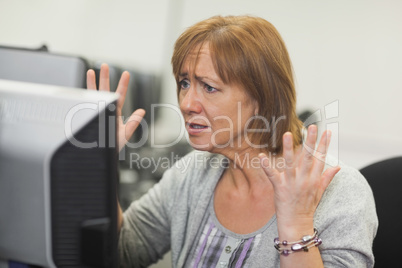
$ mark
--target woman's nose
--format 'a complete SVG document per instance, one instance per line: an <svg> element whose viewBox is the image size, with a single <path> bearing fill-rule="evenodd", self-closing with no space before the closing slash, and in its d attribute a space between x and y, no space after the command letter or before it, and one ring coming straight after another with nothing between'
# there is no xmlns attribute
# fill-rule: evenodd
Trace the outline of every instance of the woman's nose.
<svg viewBox="0 0 402 268"><path fill-rule="evenodd" d="M182 112L182 113L189 114L193 113L197 114L201 113L202 109L202 107L197 90L194 86L191 86L191 87L183 92L181 92L182 95L180 99L180 108Z"/></svg>

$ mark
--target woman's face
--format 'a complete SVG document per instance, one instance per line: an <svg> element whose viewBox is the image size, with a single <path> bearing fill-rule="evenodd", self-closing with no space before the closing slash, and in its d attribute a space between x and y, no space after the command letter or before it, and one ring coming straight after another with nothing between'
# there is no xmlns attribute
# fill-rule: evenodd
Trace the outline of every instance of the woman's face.
<svg viewBox="0 0 402 268"><path fill-rule="evenodd" d="M180 92L179 97L180 108L184 118L186 130L188 131L190 144L196 149L220 153L224 154L225 151L235 151L244 149L246 142L243 134L246 125L250 119L257 111L256 102L252 100L241 86L224 84L218 75L215 71L208 44L204 44L198 52L198 48L192 51L187 57L180 72L179 81Z"/></svg>

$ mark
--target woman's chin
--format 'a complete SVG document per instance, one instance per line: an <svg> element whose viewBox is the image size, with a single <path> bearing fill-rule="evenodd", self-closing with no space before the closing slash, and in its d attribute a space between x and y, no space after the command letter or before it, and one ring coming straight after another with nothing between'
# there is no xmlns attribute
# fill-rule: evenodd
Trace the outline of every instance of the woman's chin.
<svg viewBox="0 0 402 268"><path fill-rule="evenodd" d="M201 144L196 144L190 143L190 144L194 150L209 152L210 153L225 154L226 150L222 149L223 148L218 148L210 144L206 145L206 144L199 145Z"/></svg>
<svg viewBox="0 0 402 268"><path fill-rule="evenodd" d="M206 146L205 144L195 144L190 142L190 146L194 149L200 151L206 151L211 152L213 149L213 147L209 145Z"/></svg>
<svg viewBox="0 0 402 268"><path fill-rule="evenodd" d="M192 137L190 136L188 140L190 146L194 149L200 151L206 151L212 153L217 153L221 154L221 153L229 150L230 145L227 145L227 142L222 145L220 143L216 144L210 140L208 139L201 139L198 137Z"/></svg>

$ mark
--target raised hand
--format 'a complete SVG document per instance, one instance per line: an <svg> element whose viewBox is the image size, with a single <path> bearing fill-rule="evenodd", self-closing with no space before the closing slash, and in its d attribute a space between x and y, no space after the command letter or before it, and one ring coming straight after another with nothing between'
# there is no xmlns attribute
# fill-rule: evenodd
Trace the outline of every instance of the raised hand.
<svg viewBox="0 0 402 268"><path fill-rule="evenodd" d="M133 134L136 128L137 128L145 114L145 110L141 109L136 109L128 119L125 124L122 119L121 112L124 103L129 81L130 75L126 70L122 75L119 82L116 92L120 95L117 106L118 126L117 132L118 138L118 145L119 151L121 150ZM109 72L109 68L107 64L102 64L100 72L99 91L110 91ZM95 73L92 69L87 72L87 90L96 90L96 80Z"/></svg>
<svg viewBox="0 0 402 268"><path fill-rule="evenodd" d="M278 224L278 231L284 230L289 239L299 239L301 235L312 234L314 214L324 192L327 187L333 178L340 169L340 167L329 167L324 171L326 156L330 140L331 133L327 131L324 132L318 145L315 151L315 147L317 136L317 127L312 125L308 128L307 139L300 150L295 151L293 145L293 138L291 133L285 133L283 137L283 155L285 166L284 170L278 170L274 167L270 166L269 160L264 154L260 154L261 164L264 171L274 188L274 194L275 206Z"/></svg>

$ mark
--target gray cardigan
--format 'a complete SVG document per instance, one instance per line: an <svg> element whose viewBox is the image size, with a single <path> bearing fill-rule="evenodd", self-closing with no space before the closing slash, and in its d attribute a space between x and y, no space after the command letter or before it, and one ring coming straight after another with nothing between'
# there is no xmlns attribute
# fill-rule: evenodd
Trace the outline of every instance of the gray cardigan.
<svg viewBox="0 0 402 268"><path fill-rule="evenodd" d="M170 250L172 255L172 267L183 267L194 243L202 221L207 212L209 202L227 161L223 156L210 154L205 152L194 151L175 163L164 175L160 182L155 185L149 192L137 201L133 202L124 214L124 221L120 234L119 245L120 267L146 267L161 258ZM365 179L357 170L340 163L341 170L334 178L324 194L315 214L314 224L319 231L319 236L324 243L319 247L325 267L374 267L374 258L372 252L372 243L378 227L378 223L373 196L370 188ZM264 231L259 247L254 250L248 264L249 267L279 267L279 257L273 245L273 240L278 235L275 215L268 227Z"/></svg>

